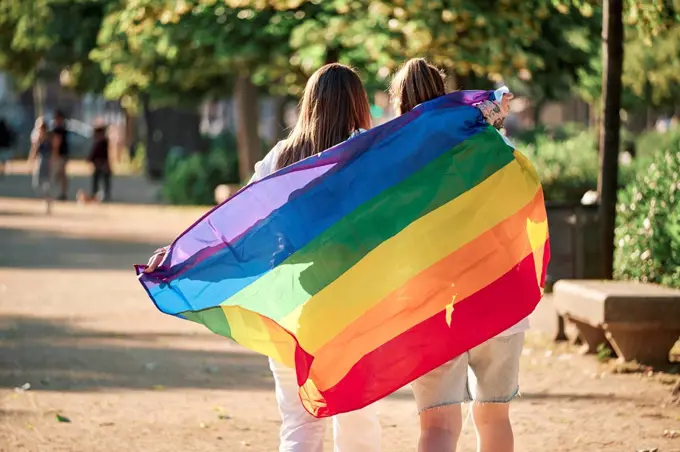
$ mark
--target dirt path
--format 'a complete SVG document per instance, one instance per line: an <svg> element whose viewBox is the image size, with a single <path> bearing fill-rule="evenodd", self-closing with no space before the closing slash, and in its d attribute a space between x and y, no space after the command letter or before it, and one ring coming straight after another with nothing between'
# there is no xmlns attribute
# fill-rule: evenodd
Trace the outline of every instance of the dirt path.
<svg viewBox="0 0 680 452"><path fill-rule="evenodd" d="M58 205L52 218L43 217L39 203L0 199L0 451L74 451L81 452L146 451L271 451L276 450L278 421L272 383L265 358L250 353L190 323L162 315L149 303L135 279L129 264L143 262L151 249L171 239L198 216L199 210L105 206L79 208L73 205ZM618 375L605 372L606 368L594 359L577 356L568 348L552 348L535 333L528 338L522 365L522 397L513 405L518 451L632 451L655 448L660 452L680 451L680 439L664 438L664 430L680 430L680 407L668 403L671 385L677 377L658 375ZM407 388L379 402L385 451L415 451L418 429L414 403ZM474 451L474 432L470 424L465 429L460 450ZM58 422L57 415L67 417L71 422ZM29 390L14 389L30 382Z"/></svg>

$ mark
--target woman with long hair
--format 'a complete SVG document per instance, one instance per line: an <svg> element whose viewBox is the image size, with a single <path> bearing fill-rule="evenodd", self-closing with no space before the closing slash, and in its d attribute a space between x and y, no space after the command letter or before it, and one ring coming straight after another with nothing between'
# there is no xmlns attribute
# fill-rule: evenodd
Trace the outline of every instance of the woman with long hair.
<svg viewBox="0 0 680 452"><path fill-rule="evenodd" d="M317 70L307 82L299 109L299 116L295 126L287 138L276 145L255 167L255 173L250 183L261 179L280 169L330 148L370 128L371 120L368 98L362 83L355 71L341 64L329 64ZM270 368L274 377L277 402L282 420L279 452L322 452L326 420L315 418L304 409L299 398L296 374L294 370L270 359ZM380 427L374 407L370 406L360 410L333 417L335 452L372 452L380 450ZM145 272L152 272L160 264L165 252L162 248L151 259Z"/></svg>
<svg viewBox="0 0 680 452"><path fill-rule="evenodd" d="M462 429L461 403L473 400L472 413L477 435L479 452L511 452L515 446L509 416L509 403L518 393L519 364L525 332L528 328L528 319L524 319L506 331L474 348L414 381L412 387L420 415L421 434L419 444L419 451L454 451ZM420 104L445 94L444 73L423 59L411 59L395 75L389 88L395 110L399 115L407 113ZM510 94L504 95L499 91L501 102L486 101L478 106L489 123L499 128L509 111ZM476 384L471 387L468 381L468 367L473 371Z"/></svg>

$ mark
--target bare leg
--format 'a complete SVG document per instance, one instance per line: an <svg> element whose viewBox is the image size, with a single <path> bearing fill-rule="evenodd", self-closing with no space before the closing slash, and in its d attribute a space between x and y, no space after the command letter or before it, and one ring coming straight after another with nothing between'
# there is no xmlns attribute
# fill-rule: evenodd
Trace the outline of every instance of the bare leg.
<svg viewBox="0 0 680 452"><path fill-rule="evenodd" d="M419 452L455 452L457 444L462 428L462 417L460 404L455 404L425 410L420 415L420 422L421 432L418 449Z"/></svg>
<svg viewBox="0 0 680 452"><path fill-rule="evenodd" d="M478 452L514 452L514 439L511 425L509 417L509 403L489 403L483 404L473 403L473 418L477 434Z"/></svg>
<svg viewBox="0 0 680 452"><path fill-rule="evenodd" d="M62 198L67 198L68 190L68 180L65 165L63 171L60 176L61 178L60 182L61 188L61 193Z"/></svg>

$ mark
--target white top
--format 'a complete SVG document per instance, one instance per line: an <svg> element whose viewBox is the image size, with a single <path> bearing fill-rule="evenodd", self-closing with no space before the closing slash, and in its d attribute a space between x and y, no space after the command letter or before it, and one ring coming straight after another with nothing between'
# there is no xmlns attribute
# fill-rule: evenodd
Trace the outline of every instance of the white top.
<svg viewBox="0 0 680 452"><path fill-rule="evenodd" d="M519 333L526 332L530 327L529 317L526 317L516 324L508 329L497 335L496 337L503 337L508 336Z"/></svg>
<svg viewBox="0 0 680 452"><path fill-rule="evenodd" d="M254 174L250 180L249 184L264 178L275 172L278 160L283 148L285 141L279 141L262 160L256 163L254 169ZM360 129L353 132L348 138L348 140L364 132L364 129Z"/></svg>
<svg viewBox="0 0 680 452"><path fill-rule="evenodd" d="M252 183L270 175L277 170L276 166L283 147L284 141L279 141L264 158L255 165L255 172L249 183ZM510 335L527 331L529 328L529 319L527 317L507 330L499 334L497 337L509 336ZM348 138L351 138L365 131L363 130L357 130Z"/></svg>
<svg viewBox="0 0 680 452"><path fill-rule="evenodd" d="M284 141L279 141L262 160L256 163L254 169L254 173L249 182L249 184L262 179L268 176L276 171L276 164L283 148Z"/></svg>

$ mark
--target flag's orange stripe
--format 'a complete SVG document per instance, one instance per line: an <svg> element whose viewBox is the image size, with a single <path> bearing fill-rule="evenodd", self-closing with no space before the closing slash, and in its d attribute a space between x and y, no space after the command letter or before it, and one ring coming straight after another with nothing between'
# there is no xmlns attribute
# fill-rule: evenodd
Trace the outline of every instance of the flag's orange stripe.
<svg viewBox="0 0 680 452"><path fill-rule="evenodd" d="M539 190L533 200L512 216L498 224L415 277L389 295L347 327L338 335L313 354L315 358L310 370L310 375L320 391L335 386L360 358L393 338L395 333L409 329L439 312L449 304L459 302L492 283L533 252L541 253L547 237L547 220L542 191ZM413 306L413 300L424 300L419 306ZM537 261L542 264L542 255Z"/></svg>
<svg viewBox="0 0 680 452"><path fill-rule="evenodd" d="M449 316L446 308L415 326L399 334L361 358L342 379L337 385L325 390L319 390L310 378L301 384L300 395L304 407L316 417L326 417L358 409L383 398L401 387L503 331L531 313L539 302L542 294L535 279L534 256L529 255L501 277L461 302ZM548 255L548 241L544 255Z"/></svg>

